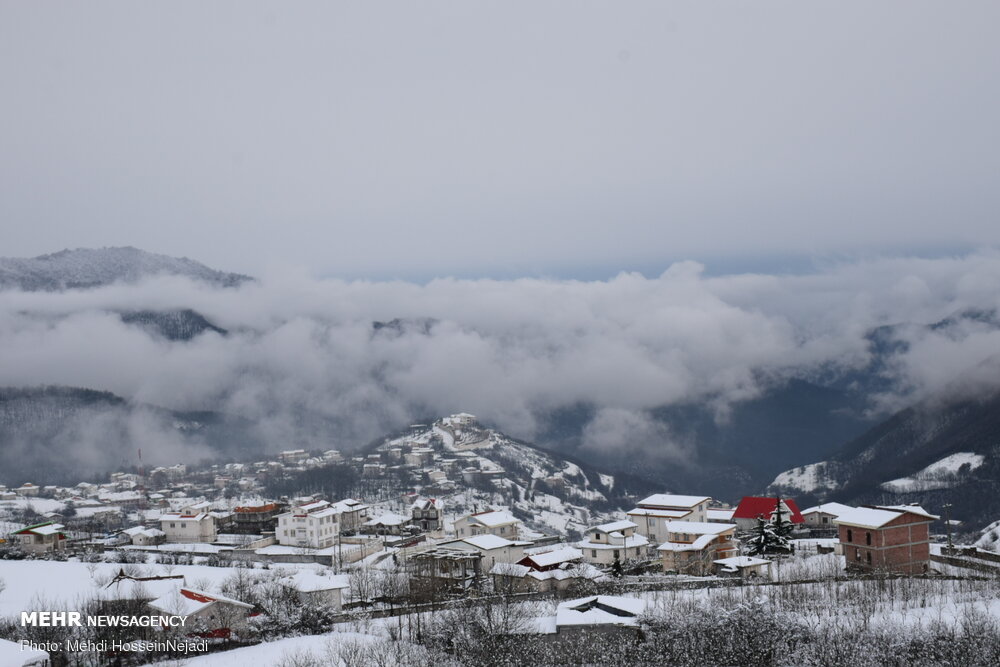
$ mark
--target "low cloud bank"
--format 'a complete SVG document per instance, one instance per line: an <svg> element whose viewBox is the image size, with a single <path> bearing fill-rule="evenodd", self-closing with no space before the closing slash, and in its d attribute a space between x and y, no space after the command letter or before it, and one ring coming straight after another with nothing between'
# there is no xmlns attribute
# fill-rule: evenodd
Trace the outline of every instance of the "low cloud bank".
<svg viewBox="0 0 1000 667"><path fill-rule="evenodd" d="M540 413L584 403L596 409L584 432L584 447L607 451L624 445L657 447L663 456L685 458L691 445L677 442L645 413L652 407L709 400L722 420L729 405L758 396L770 383L791 377L820 377L865 368L870 360L868 335L875 327L897 325L892 335L903 343L882 371L891 389L871 397L871 410L887 411L953 386L956 376L1000 352L1000 331L989 315L1000 306L1000 253L983 252L943 259L891 258L832 264L807 275L735 275L709 278L697 262L678 263L657 278L625 273L604 282L527 279L509 281L440 279L425 284L310 279L300 274L275 274L235 289L215 289L178 277L153 278L139 284L57 293L5 292L0 303L0 385L59 384L107 390L132 400L178 410L217 410L252 419L275 449L290 445L353 446L424 416L468 410L520 437L532 438L538 430ZM189 341L169 341L122 322L116 310L193 308L230 334L205 333ZM935 328L926 326L974 310L982 314Z"/></svg>

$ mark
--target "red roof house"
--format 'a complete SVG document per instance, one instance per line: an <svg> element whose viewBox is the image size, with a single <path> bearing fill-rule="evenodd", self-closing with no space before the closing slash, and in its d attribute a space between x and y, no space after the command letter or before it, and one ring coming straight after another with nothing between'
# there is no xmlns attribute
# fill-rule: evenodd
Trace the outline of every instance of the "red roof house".
<svg viewBox="0 0 1000 667"><path fill-rule="evenodd" d="M762 517L772 521L779 499L783 507L782 515L793 524L803 524L805 520L793 499L789 498L765 497L757 497L747 496L741 500L733 515L734 522L742 529L749 529L756 523L757 519Z"/></svg>

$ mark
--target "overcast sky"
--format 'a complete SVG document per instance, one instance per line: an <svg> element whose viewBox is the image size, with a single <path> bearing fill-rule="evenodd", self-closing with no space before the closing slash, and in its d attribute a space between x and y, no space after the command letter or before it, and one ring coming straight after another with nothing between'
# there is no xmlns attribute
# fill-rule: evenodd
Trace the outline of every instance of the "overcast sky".
<svg viewBox="0 0 1000 667"><path fill-rule="evenodd" d="M273 266L299 265L315 276L428 279L437 275L603 277L628 269L656 276L674 260L692 258L717 267L783 268L811 258L879 254L936 254L1000 244L999 140L1000 2L877 2L391 2L1 2L0 7L0 217L3 256L32 256L68 247L125 245L198 259L216 268L258 274Z"/></svg>

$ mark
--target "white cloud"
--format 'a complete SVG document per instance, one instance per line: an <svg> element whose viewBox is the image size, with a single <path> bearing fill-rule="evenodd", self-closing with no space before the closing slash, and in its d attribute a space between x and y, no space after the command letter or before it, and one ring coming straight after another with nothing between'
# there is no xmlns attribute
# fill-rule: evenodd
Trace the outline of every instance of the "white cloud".
<svg viewBox="0 0 1000 667"><path fill-rule="evenodd" d="M539 412L583 402L600 410L587 435L589 446L615 446L619 440L663 439L640 417L644 410L677 402L708 401L724 416L727 404L755 396L767 381L833 367L857 368L868 360L865 334L877 325L900 323L927 324L968 308L992 309L1000 306L1000 254L986 252L941 260L883 259L833 265L803 276L739 275L707 278L695 263L677 264L657 279L626 273L606 281L518 280L436 280L429 283L317 281L298 274L278 275L239 289L212 289L177 278L154 279L138 285L65 293L5 293L0 318L0 383L7 385L64 384L108 390L131 399L177 409L216 409L259 420L277 447L329 428L354 445L414 418L463 410L473 412L525 438L534 435ZM900 329L911 347L894 365L896 391L880 405L893 407L941 389L963 370L998 351L1000 335L984 324L966 323L936 332L916 325ZM154 339L138 328L124 325L111 310L191 307L231 332L226 338L211 332L187 343ZM372 322L403 318L403 331L373 331Z"/></svg>

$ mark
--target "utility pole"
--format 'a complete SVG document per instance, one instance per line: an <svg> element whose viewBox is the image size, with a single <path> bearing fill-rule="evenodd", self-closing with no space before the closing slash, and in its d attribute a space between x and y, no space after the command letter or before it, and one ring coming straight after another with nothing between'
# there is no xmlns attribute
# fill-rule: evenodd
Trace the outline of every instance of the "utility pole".
<svg viewBox="0 0 1000 667"><path fill-rule="evenodd" d="M953 547L951 527L950 512L952 505L951 503L947 503L942 506L945 511L945 515L947 536L947 541L948 555L953 555Z"/></svg>

